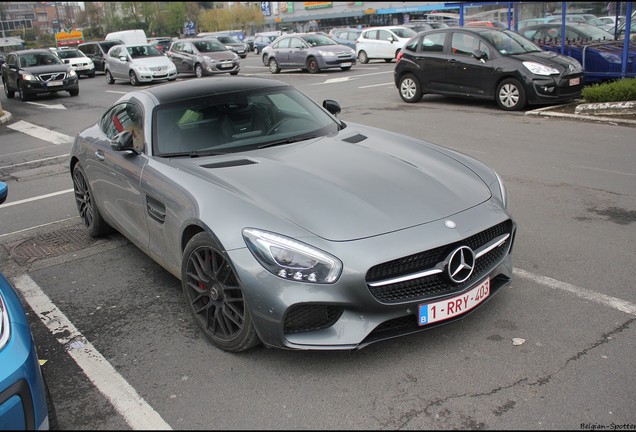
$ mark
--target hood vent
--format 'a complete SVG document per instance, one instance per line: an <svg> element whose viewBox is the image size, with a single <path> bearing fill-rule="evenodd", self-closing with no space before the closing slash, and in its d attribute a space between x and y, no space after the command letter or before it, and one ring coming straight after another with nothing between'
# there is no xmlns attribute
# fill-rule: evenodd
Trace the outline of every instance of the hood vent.
<svg viewBox="0 0 636 432"><path fill-rule="evenodd" d="M355 135L351 136L343 139L343 141L351 143L358 143L368 138L364 135L358 134Z"/></svg>
<svg viewBox="0 0 636 432"><path fill-rule="evenodd" d="M254 164L258 163L251 160L243 159L233 160L202 165L200 167L212 169L221 168L233 167Z"/></svg>

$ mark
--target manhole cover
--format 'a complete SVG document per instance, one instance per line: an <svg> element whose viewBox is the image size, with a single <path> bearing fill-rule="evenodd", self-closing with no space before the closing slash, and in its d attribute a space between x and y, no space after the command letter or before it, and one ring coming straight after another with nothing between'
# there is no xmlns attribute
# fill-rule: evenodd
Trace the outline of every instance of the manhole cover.
<svg viewBox="0 0 636 432"><path fill-rule="evenodd" d="M89 236L86 230L82 229L76 230L63 230L39 235L26 240L15 246L11 249L10 254L14 257L23 262L31 262L38 259L54 257L77 251L90 245L96 240Z"/></svg>

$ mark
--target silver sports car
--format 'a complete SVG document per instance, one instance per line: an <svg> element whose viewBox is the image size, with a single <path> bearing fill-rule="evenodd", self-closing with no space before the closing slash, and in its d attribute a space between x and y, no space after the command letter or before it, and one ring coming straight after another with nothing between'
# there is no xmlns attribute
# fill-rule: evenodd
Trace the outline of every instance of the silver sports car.
<svg viewBox="0 0 636 432"><path fill-rule="evenodd" d="M228 351L241 351L257 345L294 349L356 349L380 340L417 332L461 318L487 301L512 279L511 251L517 226L507 210L505 187L496 172L471 157L410 137L338 119L339 103L326 99L321 107L290 85L271 79L240 77L213 77L203 80L190 80L129 92L108 109L96 124L77 134L69 164L79 213L90 234L97 237L115 229L179 279L194 319L215 346Z"/></svg>

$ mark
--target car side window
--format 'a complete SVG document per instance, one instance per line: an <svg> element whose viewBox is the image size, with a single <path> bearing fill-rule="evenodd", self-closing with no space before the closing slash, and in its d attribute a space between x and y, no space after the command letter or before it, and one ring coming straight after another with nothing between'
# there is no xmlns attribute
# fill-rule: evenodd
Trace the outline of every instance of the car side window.
<svg viewBox="0 0 636 432"><path fill-rule="evenodd" d="M378 30L378 35L377 39L384 41L390 40L389 39L389 38L393 39L391 33L385 30L380 30L379 32Z"/></svg>
<svg viewBox="0 0 636 432"><path fill-rule="evenodd" d="M124 131L128 131L132 133L133 139L133 144L134 148L143 153L145 146L143 123L143 112L136 104L128 102L116 105L112 108L102 117L101 128L107 137L112 140L115 136Z"/></svg>
<svg viewBox="0 0 636 432"><path fill-rule="evenodd" d="M293 48L304 48L305 46L305 45L301 39L296 38L292 38L290 42L290 47Z"/></svg>
<svg viewBox="0 0 636 432"><path fill-rule="evenodd" d="M453 33L451 45L451 49L453 54L464 55L472 55L472 52L479 47L479 40L471 35L460 33Z"/></svg>
<svg viewBox="0 0 636 432"><path fill-rule="evenodd" d="M420 48L422 52L443 52L446 33L434 33L422 37Z"/></svg>

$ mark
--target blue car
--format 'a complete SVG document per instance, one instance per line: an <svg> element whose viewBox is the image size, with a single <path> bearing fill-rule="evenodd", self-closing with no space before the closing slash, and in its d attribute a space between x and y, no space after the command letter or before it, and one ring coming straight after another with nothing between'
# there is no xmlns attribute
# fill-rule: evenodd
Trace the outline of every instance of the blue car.
<svg viewBox="0 0 636 432"><path fill-rule="evenodd" d="M50 399L50 394L41 370L28 320L18 295L8 280L0 272L0 430L45 430L57 428L57 420L54 407ZM0 181L0 204L6 200L8 189L6 183Z"/></svg>

